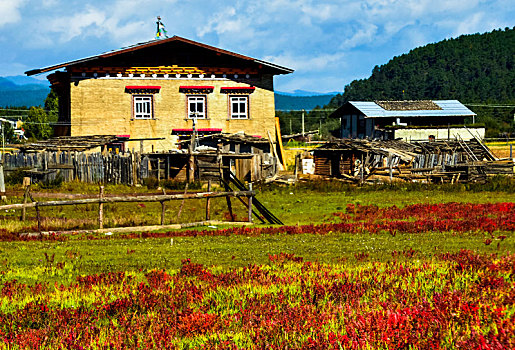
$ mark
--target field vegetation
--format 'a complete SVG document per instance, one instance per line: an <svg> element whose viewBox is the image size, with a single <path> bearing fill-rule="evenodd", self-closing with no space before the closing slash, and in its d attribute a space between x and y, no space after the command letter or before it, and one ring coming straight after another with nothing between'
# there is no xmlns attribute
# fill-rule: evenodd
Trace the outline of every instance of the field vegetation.
<svg viewBox="0 0 515 350"><path fill-rule="evenodd" d="M0 348L11 349L192 349L354 349L443 348L506 349L514 347L515 317L514 241L515 220L514 181L498 178L485 185L447 185L397 184L358 188L339 183L312 183L287 187L266 186L258 189L258 198L284 222L285 226L213 227L120 234L90 233L76 228L96 228L97 206L42 210L45 228L74 229L66 234L55 233L40 238L20 239L17 233L31 228L35 223L18 224L19 212L2 213L0 246ZM106 205L107 225L158 224L161 206L132 204ZM182 216L177 220L178 202L167 205L167 221L200 221L204 217L205 201L185 201ZM33 194L45 199L63 198L64 194L96 195L99 187L80 184L64 184L58 189L33 189ZM151 189L106 186L106 194L145 193L156 191ZM224 199L213 203L213 213L220 220L228 216ZM21 202L20 188L10 187L11 202ZM233 200L235 212L243 218L246 210Z"/></svg>

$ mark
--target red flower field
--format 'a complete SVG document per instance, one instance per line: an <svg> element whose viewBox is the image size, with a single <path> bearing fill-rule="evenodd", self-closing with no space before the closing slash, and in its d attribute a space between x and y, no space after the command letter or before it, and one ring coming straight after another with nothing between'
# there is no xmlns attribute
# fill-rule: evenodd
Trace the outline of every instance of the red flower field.
<svg viewBox="0 0 515 350"><path fill-rule="evenodd" d="M354 254L355 262L342 259L335 263L308 261L292 253L270 254L268 263L241 267L204 266L189 259L183 260L180 269L130 269L75 277L61 266L60 283L40 282L28 286L8 276L21 271L14 267L4 267L0 275L0 348L11 349L337 349L515 349L515 253L487 254L461 250L420 257L417 250L411 248L393 252L387 261L375 261L363 252ZM511 203L485 204L411 205L403 208L349 205L346 210L327 217L325 223L316 225L236 228L217 230L193 230L123 235L118 238L135 239L146 237L261 235L329 234L378 235L422 235L429 232L448 232L478 236L486 244L501 242L514 232L515 226L515 205ZM49 239L67 240L65 236L55 235ZM46 244L58 244L62 242L42 241ZM85 236L89 239L104 238L99 236ZM127 260L131 256L127 247Z"/></svg>

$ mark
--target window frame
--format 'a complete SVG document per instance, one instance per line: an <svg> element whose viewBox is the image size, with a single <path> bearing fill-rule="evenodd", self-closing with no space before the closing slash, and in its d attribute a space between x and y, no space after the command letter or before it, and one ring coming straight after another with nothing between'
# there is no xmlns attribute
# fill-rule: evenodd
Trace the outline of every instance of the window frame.
<svg viewBox="0 0 515 350"><path fill-rule="evenodd" d="M136 94L132 96L132 116L134 120L150 120L155 119L154 114L154 99L153 95L144 95ZM149 102L149 112L137 112L139 104L145 104Z"/></svg>
<svg viewBox="0 0 515 350"><path fill-rule="evenodd" d="M230 95L228 96L229 106L229 110L228 112L230 121L231 120L246 120L250 119L250 96L248 95ZM243 114L241 111L239 111L235 113L233 111L233 104L237 103L239 106L242 101L233 101L233 99L235 100L244 99L245 103L245 110Z"/></svg>
<svg viewBox="0 0 515 350"><path fill-rule="evenodd" d="M186 119L190 120L193 119L192 114L190 109L191 103L190 105L190 100L197 99L201 99L203 102L203 112L202 116L198 117L200 116L195 117L195 119L210 119L208 118L207 105L207 95L191 94L193 95L187 95L186 98ZM198 101L194 103L198 103Z"/></svg>

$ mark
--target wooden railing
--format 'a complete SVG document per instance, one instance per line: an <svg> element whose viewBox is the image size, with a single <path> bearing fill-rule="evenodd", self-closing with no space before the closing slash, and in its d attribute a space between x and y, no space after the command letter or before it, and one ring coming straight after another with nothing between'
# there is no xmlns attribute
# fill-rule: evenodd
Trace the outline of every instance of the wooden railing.
<svg viewBox="0 0 515 350"><path fill-rule="evenodd" d="M38 232L42 232L41 225L41 218L39 209L45 207L74 205L99 204L98 217L99 228L103 230L103 204L108 203L153 202L160 202L162 207L161 214L161 225L164 225L165 207L165 203L169 201L179 200L206 199L206 221L210 221L210 198L226 197L228 202L230 197L235 197L242 200L242 197L247 197L247 203L245 203L248 209L248 223L252 222L252 199L255 195L255 191L235 191L213 192L204 192L177 194L170 194L142 196L120 196L104 197L103 185L101 186L99 196L95 198L55 201L39 201L27 202L28 196L33 197L26 190L23 203L10 204L0 206L0 210L23 210L21 220L25 220L25 210L28 208L35 208L38 225ZM228 207L230 211L232 217L232 208Z"/></svg>

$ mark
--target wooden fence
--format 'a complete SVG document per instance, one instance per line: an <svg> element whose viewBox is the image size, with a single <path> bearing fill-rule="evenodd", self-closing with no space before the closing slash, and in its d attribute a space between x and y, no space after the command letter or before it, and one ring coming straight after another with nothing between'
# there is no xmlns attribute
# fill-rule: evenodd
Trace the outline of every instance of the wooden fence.
<svg viewBox="0 0 515 350"><path fill-rule="evenodd" d="M165 203L170 201L179 200L183 200L202 199L206 199L206 222L210 222L210 198L226 197L228 205L228 210L233 218L232 206L229 198L234 197L240 199L247 208L248 219L248 223L252 223L252 215L255 214L253 210L253 202L252 198L255 196L255 192L251 190L239 191L211 192L204 192L177 194L170 194L143 196L126 196L104 197L104 186L102 186L98 198L77 199L73 200L55 201L27 202L29 196L32 197L29 193L30 187L26 188L23 203L11 204L0 206L0 210L22 210L21 220L24 221L26 217L25 212L27 208L35 208L38 225L38 232L41 233L41 223L40 208L45 207L65 206L72 205L99 204L98 217L99 229L104 229L103 203L126 203L157 202L161 203L161 218L160 225L164 227L165 215ZM241 197L247 197L247 202L243 201ZM209 188L211 187L211 183L209 183Z"/></svg>
<svg viewBox="0 0 515 350"><path fill-rule="evenodd" d="M34 182L42 181L50 181L60 177L65 181L72 181L77 180L82 182L95 183L107 183L132 185L140 181L142 177L138 173L142 159L139 154L135 153L106 154L100 153L68 152L50 152L5 154L4 161L4 171L6 176L8 176L18 169L22 169L26 176L30 176Z"/></svg>
<svg viewBox="0 0 515 350"><path fill-rule="evenodd" d="M141 183L143 179L154 177L158 179L174 179L179 181L194 180L206 181L218 178L221 174L222 168L231 168L241 180L258 181L273 176L277 170L277 161L272 155L260 153L232 154L219 154L199 153L193 154L193 172L188 174L188 154L180 153L159 153L141 154L137 152L116 153L91 153L72 151L67 152L59 151L47 151L36 153L23 153L5 154L4 161L4 172L7 177L18 169L22 169L25 176L31 176L32 182L51 181L60 177L64 182L77 181L91 183L103 183L133 185Z"/></svg>

